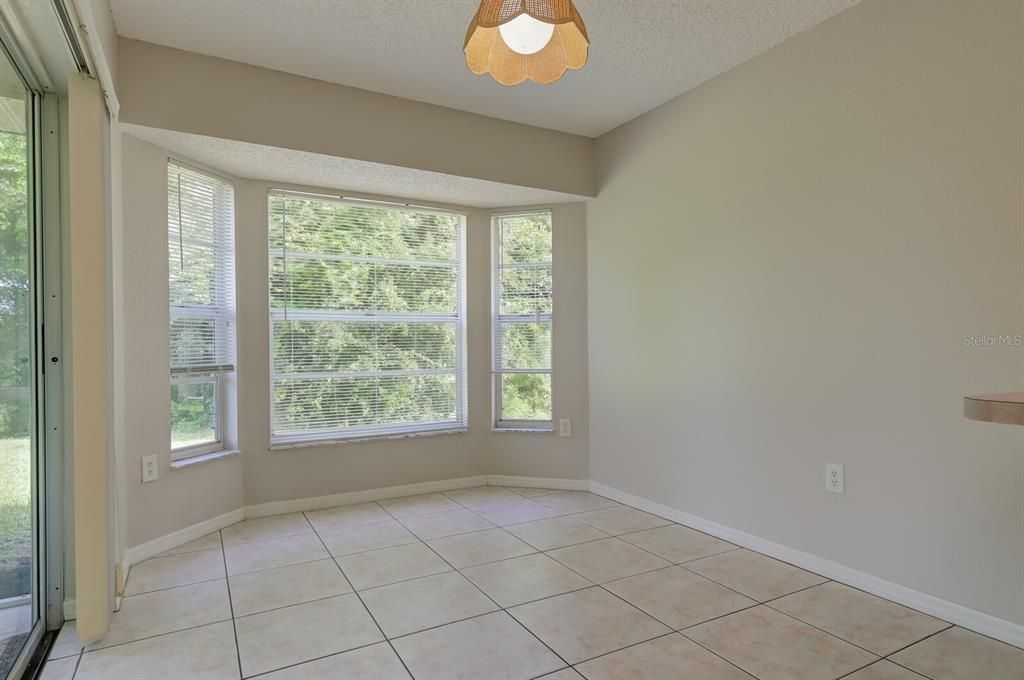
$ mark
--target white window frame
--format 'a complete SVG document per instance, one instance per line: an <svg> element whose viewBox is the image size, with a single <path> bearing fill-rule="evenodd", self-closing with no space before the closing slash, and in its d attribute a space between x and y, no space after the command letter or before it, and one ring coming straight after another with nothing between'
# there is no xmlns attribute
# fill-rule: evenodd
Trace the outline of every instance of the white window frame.
<svg viewBox="0 0 1024 680"><path fill-rule="evenodd" d="M214 440L184 447L171 448L170 455L172 463L221 452L229 449L227 433L228 429L227 414L229 401L228 386L234 382L231 378L237 369L234 363L206 366L196 369L171 371L170 384L175 385L214 381ZM216 246L227 250L219 255L218 262L229 262L228 271L222 271L218 274L225 279L223 283L226 297L226 308L222 313L203 307L181 304L170 304L170 314L172 318L178 313L188 316L202 316L207 315L222 319L223 324L234 325L237 329L235 287L235 231L234 208L232 204L230 224L225 227L229 230L228 239L215 239ZM234 183L229 179L194 166L184 161L171 157L167 161L168 172L173 165L229 186L234 200ZM228 336L233 344L237 342L237 334L232 333ZM235 345L231 350L231 356L235 357L237 350Z"/></svg>
<svg viewBox="0 0 1024 680"><path fill-rule="evenodd" d="M469 422L467 356L466 256L467 218L465 214L447 210L404 203L361 199L342 196L271 188L267 196L267 243L269 247L273 197L332 202L363 207L384 208L407 212L435 214L458 218L455 267L457 271L456 315L423 313L417 314L400 314L316 311L290 311L274 308L268 293L269 383L269 425L270 449L275 450L310 446L348 443L372 440L392 439L467 432ZM455 374L456 388L456 415L454 420L392 425L383 432L381 426L368 426L337 430L288 434L277 434L274 404L275 384L279 376L275 367L274 348L274 322L280 320L306 320L404 322L447 322L455 324L456 358ZM405 372L387 371L361 372L368 377L396 376ZM325 255L325 259L348 259L349 256ZM423 370L415 373L422 374L452 372ZM268 277L271 270L274 252L270 251L271 264L268 268ZM307 258L316 258L315 254L301 254ZM373 258L357 258L361 261L369 261ZM390 261L376 260L382 264ZM284 256L287 263L287 249Z"/></svg>
<svg viewBox="0 0 1024 680"><path fill-rule="evenodd" d="M492 214L491 241L491 342L492 398L492 427L493 431L550 433L554 431L554 398L555 394L554 361L555 326L553 299L551 313L536 315L501 315L501 270L516 268L550 268L552 272L552 297L554 293L554 221L551 209L538 209L496 213ZM524 322L545 322L551 325L551 355L548 369L509 369L498 366L497 348L502 341L501 331L503 323L517 320ZM505 218L535 215L547 215L552 225L552 237L551 260L545 263L533 263L525 265L507 265L502 263L501 244L501 221ZM505 420L501 419L503 394L502 376L513 373L546 374L551 378L551 420Z"/></svg>

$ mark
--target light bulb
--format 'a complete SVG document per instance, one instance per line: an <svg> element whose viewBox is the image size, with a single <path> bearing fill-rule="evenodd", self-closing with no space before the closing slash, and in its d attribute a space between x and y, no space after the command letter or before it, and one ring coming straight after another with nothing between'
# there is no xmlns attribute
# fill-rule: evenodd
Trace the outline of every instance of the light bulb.
<svg viewBox="0 0 1024 680"><path fill-rule="evenodd" d="M528 55L536 53L543 49L549 42L554 32L554 25L540 21L523 12L512 20L499 26L500 35L510 49L519 54Z"/></svg>

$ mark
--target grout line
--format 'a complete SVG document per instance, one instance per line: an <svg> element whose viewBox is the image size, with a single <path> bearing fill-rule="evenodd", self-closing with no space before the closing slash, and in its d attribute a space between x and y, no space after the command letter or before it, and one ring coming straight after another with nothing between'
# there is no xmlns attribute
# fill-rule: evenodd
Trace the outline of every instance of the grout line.
<svg viewBox="0 0 1024 680"><path fill-rule="evenodd" d="M121 647L143 641L151 640L187 631L213 626L221 623L225 623L233 619L225 618L198 624L192 625L171 631L167 631L120 642L103 647L94 649L83 648L82 654L93 654Z"/></svg>
<svg viewBox="0 0 1024 680"><path fill-rule="evenodd" d="M250 680L254 678L264 677L277 672L310 663L361 650L386 643L386 640L383 640L361 645L342 651L336 652L293 663L257 674L249 676L243 676L243 680Z"/></svg>
<svg viewBox="0 0 1024 680"><path fill-rule="evenodd" d="M141 596L183 588L191 587L207 583L211 583L219 580L223 580L227 578L226 576L220 576L215 578L205 579L197 581L154 589L122 596L122 609L126 600Z"/></svg>
<svg viewBox="0 0 1024 680"><path fill-rule="evenodd" d="M236 655L240 679L245 677L243 672L240 651L240 646L238 642L238 636L236 619L234 613L232 596L231 595L230 581L227 574L226 557L226 550L224 544L222 532L218 532L220 538L223 566L225 573L225 582L227 590L229 608L236 649Z"/></svg>
<svg viewBox="0 0 1024 680"><path fill-rule="evenodd" d="M72 673L71 680L74 680L75 676L76 676L82 661L84 654L84 648L80 650L75 663L75 666ZM40 668L38 672L40 678L44 669L46 664L50 660L47 660Z"/></svg>
<svg viewBox="0 0 1024 680"><path fill-rule="evenodd" d="M954 624L948 624L947 626L916 641L906 645L896 650L885 655L884 658L888 659L890 657L903 651L932 637L936 636L955 627ZM1000 642L997 639L996 642Z"/></svg>

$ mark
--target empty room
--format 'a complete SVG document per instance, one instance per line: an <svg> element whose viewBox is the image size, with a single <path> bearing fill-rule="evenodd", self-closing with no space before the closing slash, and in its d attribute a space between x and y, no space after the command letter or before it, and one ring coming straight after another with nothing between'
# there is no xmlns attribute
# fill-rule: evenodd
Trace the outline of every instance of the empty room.
<svg viewBox="0 0 1024 680"><path fill-rule="evenodd" d="M1024 680L1024 0L0 0L0 680Z"/></svg>

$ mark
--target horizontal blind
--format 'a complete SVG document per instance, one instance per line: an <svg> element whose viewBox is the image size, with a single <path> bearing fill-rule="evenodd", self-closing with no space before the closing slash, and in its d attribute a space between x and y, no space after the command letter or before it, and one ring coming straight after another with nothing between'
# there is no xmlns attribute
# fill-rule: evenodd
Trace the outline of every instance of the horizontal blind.
<svg viewBox="0 0 1024 680"><path fill-rule="evenodd" d="M171 161L168 165L168 232L170 331L170 367L172 375L225 373L233 371L235 359L234 274L234 205L233 186L226 180Z"/></svg>
<svg viewBox="0 0 1024 680"><path fill-rule="evenodd" d="M550 420L550 387L553 307L552 298L552 220L549 210L525 213L495 215L493 236L492 367L498 378L496 385L496 413L498 421ZM504 403L515 398L517 404Z"/></svg>
<svg viewBox="0 0 1024 680"><path fill-rule="evenodd" d="M269 195L270 308L272 344L273 439L276 443L403 434L465 427L467 422L465 359L464 217L451 213L274 191Z"/></svg>

